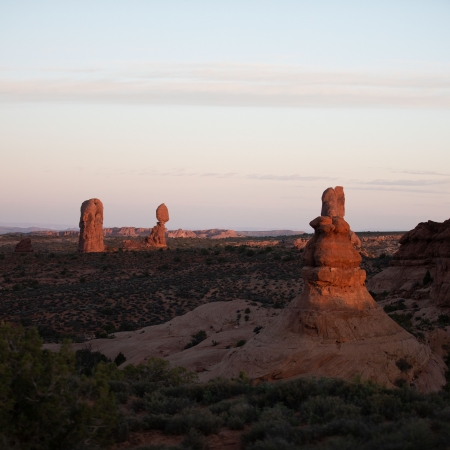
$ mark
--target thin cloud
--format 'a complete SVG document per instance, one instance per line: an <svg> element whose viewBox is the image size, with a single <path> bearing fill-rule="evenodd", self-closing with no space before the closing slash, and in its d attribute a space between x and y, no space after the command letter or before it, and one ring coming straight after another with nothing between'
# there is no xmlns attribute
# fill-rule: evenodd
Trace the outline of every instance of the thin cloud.
<svg viewBox="0 0 450 450"><path fill-rule="evenodd" d="M434 171L413 170L405 170L403 171L393 171L393 173L399 173L417 175L426 175L443 176L450 177L450 174L448 173L442 173Z"/></svg>
<svg viewBox="0 0 450 450"><path fill-rule="evenodd" d="M450 108L450 76L449 72L437 73L377 73L309 71L298 66L219 63L203 64L132 64L126 63L92 70L54 68L31 71L7 69L0 70L0 99L7 101L62 101L192 105L301 107L346 106L365 107L388 106L428 108Z"/></svg>
<svg viewBox="0 0 450 450"><path fill-rule="evenodd" d="M425 189L409 188L399 188L393 187L389 188L377 187L364 187L350 186L344 188L347 190L355 190L374 191L397 192L415 193L426 194L435 194L448 195L448 191L429 190Z"/></svg>
<svg viewBox="0 0 450 450"><path fill-rule="evenodd" d="M361 184L366 185L391 186L422 186L439 185L446 184L450 183L450 179L444 180L391 180L377 179L379 180L374 180L366 182L361 182Z"/></svg>

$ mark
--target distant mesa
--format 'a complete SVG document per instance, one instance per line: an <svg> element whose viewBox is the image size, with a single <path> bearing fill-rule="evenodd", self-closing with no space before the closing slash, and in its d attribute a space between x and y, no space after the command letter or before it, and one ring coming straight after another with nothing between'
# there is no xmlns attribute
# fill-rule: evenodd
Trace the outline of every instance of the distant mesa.
<svg viewBox="0 0 450 450"><path fill-rule="evenodd" d="M170 238L198 238L198 237L193 231L189 230L177 229L179 230L172 231L168 231L167 233L167 237Z"/></svg>
<svg viewBox="0 0 450 450"><path fill-rule="evenodd" d="M32 245L31 238L25 238L21 240L20 241L15 247L15 252L21 253L28 252L32 252L34 251Z"/></svg>
<svg viewBox="0 0 450 450"><path fill-rule="evenodd" d="M96 198L84 201L81 206L81 214L79 226L80 228L78 251L83 253L98 252L103 252L105 249L103 238L103 210L104 210L102 202Z"/></svg>
<svg viewBox="0 0 450 450"><path fill-rule="evenodd" d="M429 297L432 303L440 307L450 307L450 219L442 223L431 221L419 223L415 228L401 237L399 250L393 255L393 259L387 269L376 275L369 281L368 288L375 293L388 292L393 290L408 291L417 286L422 286L429 291ZM428 271L430 279L427 286L423 286Z"/></svg>

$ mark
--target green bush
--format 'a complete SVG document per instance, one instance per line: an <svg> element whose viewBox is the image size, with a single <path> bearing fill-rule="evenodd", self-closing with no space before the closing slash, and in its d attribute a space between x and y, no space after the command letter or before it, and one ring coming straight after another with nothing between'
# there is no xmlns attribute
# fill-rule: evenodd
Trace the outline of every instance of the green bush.
<svg viewBox="0 0 450 450"><path fill-rule="evenodd" d="M54 353L42 349L42 342L36 330L32 328L27 333L22 327L14 328L9 325L0 324L0 434L9 442L15 443L20 450L69 449L88 448L109 442L112 430L116 422L116 411L114 399L110 393L104 370L101 364L91 378L77 377L76 358L68 344L63 344L59 352Z"/></svg>

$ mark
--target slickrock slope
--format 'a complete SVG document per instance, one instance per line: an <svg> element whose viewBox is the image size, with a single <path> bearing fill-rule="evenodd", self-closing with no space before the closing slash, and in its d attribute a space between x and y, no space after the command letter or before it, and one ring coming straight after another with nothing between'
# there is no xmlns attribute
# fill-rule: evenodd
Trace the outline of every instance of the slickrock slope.
<svg viewBox="0 0 450 450"><path fill-rule="evenodd" d="M242 369L252 378L271 380L303 375L326 376L348 378L358 376L391 386L406 382L423 391L437 390L445 383L444 372L445 366L441 358L431 352L430 348L420 343L384 313L365 288L365 272L359 268L361 257L352 245L349 224L343 219L344 209L344 197L342 187L324 192L322 213L333 214L319 216L310 223L316 233L304 249L302 276L305 282L305 288L301 296L293 300L283 312L276 324L263 330L243 347L231 353L209 373L210 377L220 376L235 377Z"/></svg>
<svg viewBox="0 0 450 450"><path fill-rule="evenodd" d="M103 252L105 249L103 238L103 203L98 199L94 198L89 200L84 201L81 206L81 214L79 226L80 228L78 251L83 253L92 252Z"/></svg>
<svg viewBox="0 0 450 450"><path fill-rule="evenodd" d="M225 302L216 302L203 305L184 315L160 325L146 327L136 331L115 333L115 339L98 339L90 341L93 351L100 351L113 360L120 351L128 358L125 364L135 364L144 363L149 356L164 357L171 361L174 365L180 365L190 370L200 372L200 379L207 379L210 370L225 357L234 351L237 342L251 339L254 334L255 327L269 327L275 319L274 314L280 310L251 306L249 301L243 300L236 300ZM192 335L202 330L206 332L207 338L195 346L185 350L185 347L192 339ZM238 311L242 313L250 306L249 320L240 317ZM59 344L45 344L45 348L55 350L59 348ZM85 348L85 344L72 344L75 349ZM228 347L234 347L231 351Z"/></svg>
<svg viewBox="0 0 450 450"><path fill-rule="evenodd" d="M394 290L410 290L416 285L422 285L427 271L429 271L433 280L431 285L430 298L435 305L442 307L450 307L450 219L442 223L431 221L420 223L412 230L405 234L400 240L400 247L390 263L390 267L373 277L368 284L368 288L375 293Z"/></svg>
<svg viewBox="0 0 450 450"><path fill-rule="evenodd" d="M24 238L17 244L15 248L15 252L32 252L34 251L32 246L31 239L29 238Z"/></svg>

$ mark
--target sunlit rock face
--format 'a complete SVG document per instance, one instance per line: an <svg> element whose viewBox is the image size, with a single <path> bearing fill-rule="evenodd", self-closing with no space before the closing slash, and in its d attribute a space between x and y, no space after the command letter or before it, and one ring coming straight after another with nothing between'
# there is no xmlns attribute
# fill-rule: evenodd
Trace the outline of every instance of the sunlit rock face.
<svg viewBox="0 0 450 450"><path fill-rule="evenodd" d="M95 198L84 201L81 206L81 214L79 226L80 228L78 251L83 253L94 252L103 252L105 249L103 238L103 204L99 199Z"/></svg>

